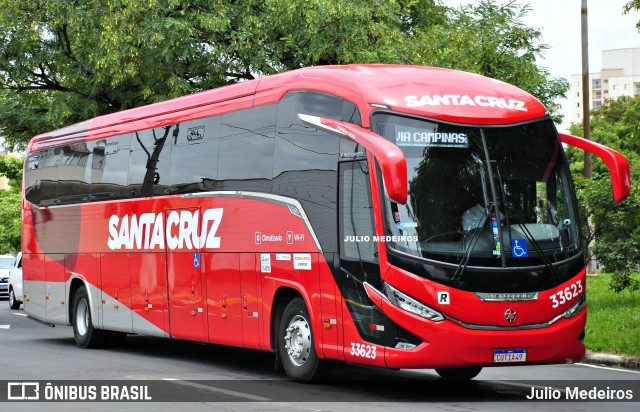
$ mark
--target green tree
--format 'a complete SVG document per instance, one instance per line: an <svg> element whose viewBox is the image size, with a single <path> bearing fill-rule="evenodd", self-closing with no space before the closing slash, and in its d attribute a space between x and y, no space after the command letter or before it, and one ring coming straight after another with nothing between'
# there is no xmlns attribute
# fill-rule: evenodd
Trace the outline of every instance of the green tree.
<svg viewBox="0 0 640 412"><path fill-rule="evenodd" d="M458 69L478 73L516 85L536 96L547 108L556 122L561 123L560 105L554 101L560 96L564 97L569 85L565 79L553 78L545 67L540 66L537 61L549 47L540 43L541 33L539 29L525 26L522 20L530 10L529 5L520 6L514 0L503 6L497 5L492 1L481 1L476 4L448 10L449 20L444 24L428 28L419 32L419 41L413 50L425 59L418 63Z"/></svg>
<svg viewBox="0 0 640 412"><path fill-rule="evenodd" d="M11 252L15 253L21 249L21 199L22 169L23 159L5 155L0 155L0 175L7 177L9 181L10 190L0 190L0 255Z"/></svg>
<svg viewBox="0 0 640 412"><path fill-rule="evenodd" d="M346 2L342 0L89 0L78 2L63 0L4 0L0 15L0 130L10 145L23 145L33 135L96 116L260 76L310 65L353 63L409 63L462 69L494 77L515 84L536 95L557 118L557 106L552 101L566 93L568 82L550 76L536 61L547 47L540 43L540 31L524 26L521 20L529 9L512 2L500 7L487 0L454 10L439 0L354 0Z"/></svg>
<svg viewBox="0 0 640 412"><path fill-rule="evenodd" d="M3 222L0 225L0 254L13 253L21 250L21 196L20 192L0 190L0 222Z"/></svg>
<svg viewBox="0 0 640 412"><path fill-rule="evenodd" d="M615 100L609 100L599 109L592 112L592 125L591 139L623 153L630 161L632 189L630 194L622 203L615 205L612 198L609 172L603 162L594 157L594 171L592 180L585 179L581 173L583 152L573 149L568 149L568 156L571 163L579 202L584 223L589 219L592 223L591 228L583 224L583 232L586 236L585 242L596 240L593 250L599 261L604 264L606 270L613 273L610 287L617 292L625 289L636 290L640 288L640 281L636 278L640 269L640 183L640 108L640 95L632 98L622 97ZM571 132L577 135L582 135L582 125L572 125Z"/></svg>
<svg viewBox="0 0 640 412"><path fill-rule="evenodd" d="M628 14L630 11L635 10L637 11L640 10L640 0L632 0L630 1L624 5L623 9L625 14ZM636 25L637 28L640 29L640 20Z"/></svg>
<svg viewBox="0 0 640 412"><path fill-rule="evenodd" d="M20 192L22 185L23 165L24 159L7 155L0 155L0 175L5 176L8 180L11 191L16 192Z"/></svg>

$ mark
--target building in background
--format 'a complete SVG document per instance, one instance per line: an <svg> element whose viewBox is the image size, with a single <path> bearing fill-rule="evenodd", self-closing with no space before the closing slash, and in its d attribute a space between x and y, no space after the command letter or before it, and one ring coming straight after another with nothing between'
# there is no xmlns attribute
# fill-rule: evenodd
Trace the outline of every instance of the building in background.
<svg viewBox="0 0 640 412"><path fill-rule="evenodd" d="M606 50L602 51L602 71L594 73L590 73L589 78L591 83L590 90L590 110L599 108L605 100L612 99L622 96L632 96L640 94L640 48L626 48L624 49ZM571 78L570 101L571 109L569 123L582 123L582 74L573 74Z"/></svg>

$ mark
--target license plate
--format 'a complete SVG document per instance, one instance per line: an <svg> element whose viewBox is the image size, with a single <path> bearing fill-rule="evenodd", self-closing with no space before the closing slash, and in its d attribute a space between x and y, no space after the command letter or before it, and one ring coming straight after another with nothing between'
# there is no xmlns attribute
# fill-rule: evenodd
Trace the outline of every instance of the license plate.
<svg viewBox="0 0 640 412"><path fill-rule="evenodd" d="M496 363L526 362L527 353L526 349L502 349L500 350L494 350L493 362Z"/></svg>

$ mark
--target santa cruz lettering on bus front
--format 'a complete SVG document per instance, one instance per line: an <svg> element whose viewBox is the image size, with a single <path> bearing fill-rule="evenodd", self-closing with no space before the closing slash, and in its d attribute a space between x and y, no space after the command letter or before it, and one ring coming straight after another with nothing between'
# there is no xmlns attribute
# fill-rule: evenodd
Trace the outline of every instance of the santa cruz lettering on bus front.
<svg viewBox="0 0 640 412"><path fill-rule="evenodd" d="M504 109L527 112L528 110L525 106L525 102L519 100L502 98L491 96L475 96L451 94L443 95L405 96L406 107L442 106L475 106Z"/></svg>

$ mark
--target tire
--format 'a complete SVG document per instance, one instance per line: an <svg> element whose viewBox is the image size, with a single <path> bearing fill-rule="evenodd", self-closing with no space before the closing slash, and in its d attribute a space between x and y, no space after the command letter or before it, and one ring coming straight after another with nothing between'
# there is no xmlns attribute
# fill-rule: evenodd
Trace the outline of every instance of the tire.
<svg viewBox="0 0 640 412"><path fill-rule="evenodd" d="M76 292L73 302L72 320L73 324L74 338L77 346L81 348L95 348L104 346L112 332L94 328L92 320L91 311L87 290L85 286L80 286Z"/></svg>
<svg viewBox="0 0 640 412"><path fill-rule="evenodd" d="M435 369L435 370L443 379L453 381L464 381L471 380L479 374L482 369L480 366L476 368L457 368Z"/></svg>
<svg viewBox="0 0 640 412"><path fill-rule="evenodd" d="M20 308L21 302L16 299L15 294L13 288L10 288L9 295L9 305L11 309L16 310Z"/></svg>
<svg viewBox="0 0 640 412"><path fill-rule="evenodd" d="M319 358L316 352L309 314L303 299L295 298L286 306L281 319L278 335L278 349L283 368L289 378L295 381L306 382L318 381L324 378L330 373L332 364L330 361Z"/></svg>

